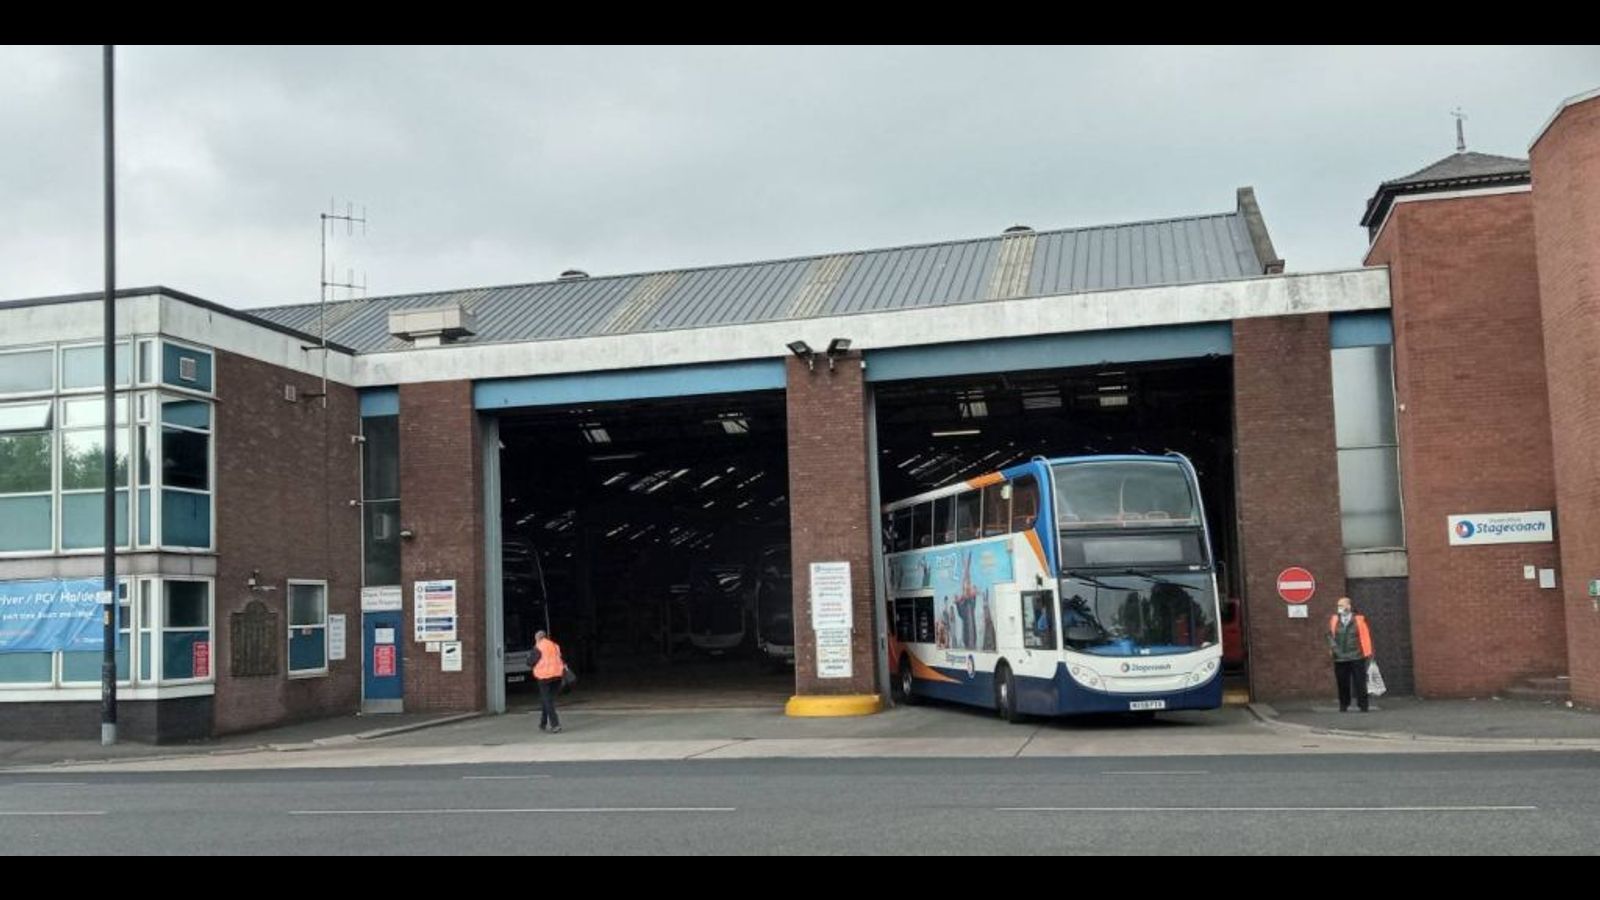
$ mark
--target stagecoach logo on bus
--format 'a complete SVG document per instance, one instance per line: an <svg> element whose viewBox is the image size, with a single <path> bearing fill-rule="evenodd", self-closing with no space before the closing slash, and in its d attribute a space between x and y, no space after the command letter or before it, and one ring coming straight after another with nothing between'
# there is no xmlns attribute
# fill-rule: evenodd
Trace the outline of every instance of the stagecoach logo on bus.
<svg viewBox="0 0 1600 900"><path fill-rule="evenodd" d="M1123 662L1121 666L1122 673L1145 673L1170 671L1173 667L1171 663Z"/></svg>
<svg viewBox="0 0 1600 900"><path fill-rule="evenodd" d="M974 654L967 654L953 653L947 651L944 656L944 661L948 666L960 670L964 670L969 678L974 678L976 673L976 662Z"/></svg>
<svg viewBox="0 0 1600 900"><path fill-rule="evenodd" d="M1495 514L1469 514L1449 516L1447 520L1449 527L1449 541L1451 545L1467 545L1540 542L1553 542L1553 524L1551 511L1529 511L1529 512Z"/></svg>

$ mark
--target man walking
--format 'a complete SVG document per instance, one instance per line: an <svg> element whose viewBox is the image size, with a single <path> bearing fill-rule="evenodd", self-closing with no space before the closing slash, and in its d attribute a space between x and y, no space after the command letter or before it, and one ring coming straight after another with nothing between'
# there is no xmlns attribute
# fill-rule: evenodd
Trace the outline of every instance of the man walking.
<svg viewBox="0 0 1600 900"><path fill-rule="evenodd" d="M542 707L539 728L542 732L548 727L551 733L561 733L561 728L556 708L556 697L560 692L566 667L562 658L560 647L541 629L535 636L535 645L532 656L533 662L532 671L538 685Z"/></svg>

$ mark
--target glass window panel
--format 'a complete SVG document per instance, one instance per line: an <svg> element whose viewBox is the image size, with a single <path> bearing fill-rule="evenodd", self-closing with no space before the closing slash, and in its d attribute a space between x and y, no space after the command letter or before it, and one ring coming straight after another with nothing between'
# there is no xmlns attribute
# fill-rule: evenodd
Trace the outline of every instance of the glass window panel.
<svg viewBox="0 0 1600 900"><path fill-rule="evenodd" d="M1344 548L1350 550L1403 547L1404 543L1400 504L1397 453L1393 448L1338 450Z"/></svg>
<svg viewBox="0 0 1600 900"><path fill-rule="evenodd" d="M61 498L62 531L61 542L63 549L89 549L104 547L104 506L103 491L85 493L64 494ZM128 491L116 491L116 539L119 546L128 546Z"/></svg>
<svg viewBox="0 0 1600 900"><path fill-rule="evenodd" d="M162 428L162 486L202 490L209 490L209 436L203 433L186 431L173 428Z"/></svg>
<svg viewBox="0 0 1600 900"><path fill-rule="evenodd" d="M22 497L0 497L0 552L11 552L35 550L50 550L53 546L51 496L26 496Z"/></svg>
<svg viewBox="0 0 1600 900"><path fill-rule="evenodd" d="M162 495L161 524L162 546L208 548L211 542L211 497L207 494L197 494L174 490L163 490Z"/></svg>
<svg viewBox="0 0 1600 900"><path fill-rule="evenodd" d="M98 489L104 487L104 436L102 430L65 431L62 436L62 475L61 486L63 490ZM115 467L116 487L128 486L128 436L125 428L116 432L117 446Z"/></svg>
<svg viewBox="0 0 1600 900"><path fill-rule="evenodd" d="M48 349L0 354L0 394L50 391L54 389L53 365L53 351Z"/></svg>
<svg viewBox="0 0 1600 900"><path fill-rule="evenodd" d="M209 624L208 585L204 582L168 580L164 583L166 595L166 605L165 628L203 628Z"/></svg>
<svg viewBox="0 0 1600 900"><path fill-rule="evenodd" d="M1395 416L1390 345L1337 349L1332 351L1332 360L1337 444L1340 448L1396 444Z"/></svg>
<svg viewBox="0 0 1600 900"><path fill-rule="evenodd" d="M0 435L0 495L51 491L51 437L49 433Z"/></svg>
<svg viewBox="0 0 1600 900"><path fill-rule="evenodd" d="M62 353L62 390L69 390L104 387L103 369L104 363L103 345L63 348ZM131 359L129 345L123 343L115 345L115 369L118 386L127 386L131 381Z"/></svg>

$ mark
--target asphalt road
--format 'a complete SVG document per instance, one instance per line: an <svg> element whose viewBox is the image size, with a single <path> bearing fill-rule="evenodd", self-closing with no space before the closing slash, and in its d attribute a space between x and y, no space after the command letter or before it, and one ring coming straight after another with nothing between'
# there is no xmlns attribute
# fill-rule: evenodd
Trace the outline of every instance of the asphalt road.
<svg viewBox="0 0 1600 900"><path fill-rule="evenodd" d="M90 775L0 775L0 847L7 854L659 854L1541 854L1600 853L1600 752L1497 754L1018 759L677 761Z"/></svg>

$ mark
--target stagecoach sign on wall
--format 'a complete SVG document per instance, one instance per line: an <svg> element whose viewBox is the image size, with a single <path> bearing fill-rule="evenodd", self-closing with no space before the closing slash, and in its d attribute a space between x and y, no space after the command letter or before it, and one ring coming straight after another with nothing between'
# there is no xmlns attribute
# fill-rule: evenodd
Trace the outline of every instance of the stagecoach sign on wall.
<svg viewBox="0 0 1600 900"><path fill-rule="evenodd" d="M1547 510L1514 513L1453 515L1447 517L1450 545L1466 546L1487 544L1553 542L1553 524L1551 512Z"/></svg>

